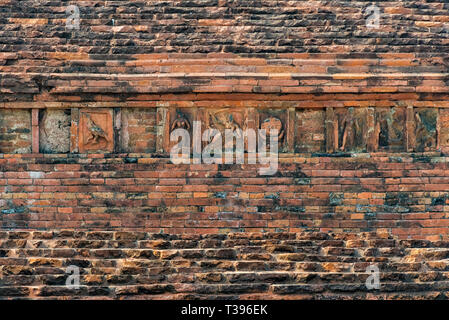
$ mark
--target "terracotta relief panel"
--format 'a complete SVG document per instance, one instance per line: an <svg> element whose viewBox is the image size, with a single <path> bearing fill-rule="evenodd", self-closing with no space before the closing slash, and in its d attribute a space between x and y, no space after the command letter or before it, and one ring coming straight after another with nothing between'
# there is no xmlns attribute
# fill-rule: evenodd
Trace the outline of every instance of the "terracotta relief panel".
<svg viewBox="0 0 449 320"><path fill-rule="evenodd" d="M439 114L438 139L441 150L444 154L448 154L449 152L449 109L448 109L443 108L439 110Z"/></svg>
<svg viewBox="0 0 449 320"><path fill-rule="evenodd" d="M374 132L375 146L373 151L405 151L405 129L406 117L405 108L396 107L394 108L375 108L375 119Z"/></svg>
<svg viewBox="0 0 449 320"><path fill-rule="evenodd" d="M326 148L327 152L351 152L406 151L407 140L414 139L407 134L407 121L406 108L396 108L327 108L326 113L325 129L326 135Z"/></svg>
<svg viewBox="0 0 449 320"><path fill-rule="evenodd" d="M80 153L89 152L114 152L114 141L113 118L113 110L101 108L102 109L80 109L79 120L79 135L78 140Z"/></svg>
<svg viewBox="0 0 449 320"><path fill-rule="evenodd" d="M293 140L294 130L289 131L289 122L292 122L292 128L293 130L294 116L294 111L291 118L290 115L289 110L281 109L260 109L258 113L257 126L260 129L265 129L267 133L267 140L269 133L270 129L278 129L278 134L279 152L289 152L289 146L293 147Z"/></svg>
<svg viewBox="0 0 449 320"><path fill-rule="evenodd" d="M222 145L223 151L226 147L234 150L235 146L235 142L228 141L228 144L226 144L225 137L225 132L227 129L232 131L236 133L241 132L243 135L243 131L249 128L248 121L248 109L232 108L223 108L219 109L204 109L200 115L202 127L202 132L208 129L213 129L218 130L221 134ZM203 146L208 144L207 142L203 142ZM214 143L213 139L210 143Z"/></svg>
<svg viewBox="0 0 449 320"><path fill-rule="evenodd" d="M166 109L164 113L165 117L162 121L164 122L162 131L159 133L163 135L162 138L165 152L170 152L171 148L179 142L170 142L170 135L174 130L179 129L183 129L187 130L192 138L193 136L193 127L194 121L196 121L198 117L198 109L194 108L169 108L171 109ZM192 147L193 140L191 138L191 145Z"/></svg>
<svg viewBox="0 0 449 320"><path fill-rule="evenodd" d="M438 109L432 108L416 108L414 113L415 127L415 138L416 144L415 151L420 152L432 151L437 149L437 129L438 113Z"/></svg>
<svg viewBox="0 0 449 320"><path fill-rule="evenodd" d="M368 142L370 133L368 129L370 128L368 121L370 120L368 108L336 108L333 119L334 143L334 151L357 152L363 152L367 151Z"/></svg>

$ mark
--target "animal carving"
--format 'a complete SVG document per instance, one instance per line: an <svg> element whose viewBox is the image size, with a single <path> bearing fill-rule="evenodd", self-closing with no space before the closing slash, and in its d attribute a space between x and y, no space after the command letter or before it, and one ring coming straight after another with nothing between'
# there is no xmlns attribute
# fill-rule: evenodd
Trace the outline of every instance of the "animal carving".
<svg viewBox="0 0 449 320"><path fill-rule="evenodd" d="M91 143L96 144L100 141L97 141L102 138L106 140L106 142L109 142L107 135L104 130L100 127L92 120L91 115L86 113L86 127L89 135L86 141L86 145L87 144Z"/></svg>
<svg viewBox="0 0 449 320"><path fill-rule="evenodd" d="M216 114L210 114L210 116L211 122L216 129L224 133L226 129L227 130L231 130L233 132L237 131L236 132L238 137L240 137L240 133L241 129L237 123L235 122L232 114L226 115L228 114L222 113L218 113Z"/></svg>
<svg viewBox="0 0 449 320"><path fill-rule="evenodd" d="M228 130L234 134L235 134L236 138L240 139L243 137L242 130L238 124L234 119L233 115L226 112L219 112L215 113L210 113L210 122L209 129L215 129L219 131L222 135L215 135L210 145L222 143L222 139L226 136L226 130ZM228 141L224 140L224 148L234 148L234 141Z"/></svg>

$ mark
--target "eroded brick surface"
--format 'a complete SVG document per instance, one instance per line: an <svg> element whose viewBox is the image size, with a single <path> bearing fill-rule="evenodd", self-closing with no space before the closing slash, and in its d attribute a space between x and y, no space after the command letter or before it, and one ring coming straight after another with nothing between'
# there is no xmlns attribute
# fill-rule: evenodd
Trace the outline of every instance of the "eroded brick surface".
<svg viewBox="0 0 449 320"><path fill-rule="evenodd" d="M156 148L156 110L153 108L144 109L136 108L128 108L122 111L121 145L121 151L124 152L147 153L155 152Z"/></svg>
<svg viewBox="0 0 449 320"><path fill-rule="evenodd" d="M295 151L300 153L315 152L325 152L325 111L322 109L314 110L316 109L298 109L296 113L296 126L295 128L296 132Z"/></svg>
<svg viewBox="0 0 449 320"><path fill-rule="evenodd" d="M334 298L357 299L448 298L447 267L449 162L448 26L448 4L444 1L260 1L240 0L98 1L80 2L80 30L66 30L65 2L52 1L0 0L0 223L0 298L156 298L307 299ZM274 176L259 176L258 165L172 165L168 158L170 133L179 127L190 130L194 120L202 121L203 128L279 129L280 165ZM369 292L364 284L368 264L376 264L381 272L381 291ZM82 285L76 292L64 286L70 264L81 267ZM382 13L378 30L367 29L365 8L375 3Z"/></svg>
<svg viewBox="0 0 449 320"><path fill-rule="evenodd" d="M445 75L447 68L447 3L443 1L345 1L340 0L307 2L301 0L272 2L243 0L235 1L174 0L166 1L126 1L114 2L94 1L80 5L80 30L66 30L65 2L38 2L30 0L0 2L0 10L5 13L2 22L0 64L2 101L36 101L36 97L57 100L64 96L70 96L66 101L78 101L82 92L85 100L102 101L101 94L112 94L121 99L124 94L173 93L283 93L392 93L448 93ZM378 30L367 29L365 9L375 3L382 15Z"/></svg>
<svg viewBox="0 0 449 320"><path fill-rule="evenodd" d="M333 234L314 232L286 233L233 233L209 235L179 235L141 232L69 231L11 231L0 233L0 299L68 299L102 298L108 299L240 299L385 299L447 299L449 242L398 240L381 233ZM65 286L68 275L67 270L68 266L80 268L80 287L76 289ZM379 268L379 290L366 287L366 279L372 274L366 271L369 265Z"/></svg>

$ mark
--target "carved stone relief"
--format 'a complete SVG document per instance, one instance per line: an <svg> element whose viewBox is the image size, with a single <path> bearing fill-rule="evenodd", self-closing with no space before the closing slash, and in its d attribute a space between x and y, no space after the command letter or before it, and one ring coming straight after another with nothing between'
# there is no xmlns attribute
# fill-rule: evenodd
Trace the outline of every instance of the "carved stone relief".
<svg viewBox="0 0 449 320"><path fill-rule="evenodd" d="M100 109L80 109L79 130L79 152L112 152L114 149L113 114L112 109Z"/></svg>
<svg viewBox="0 0 449 320"><path fill-rule="evenodd" d="M438 110L433 108L417 108L414 113L415 121L415 126L416 146L415 151L420 152L424 152L434 150L437 148L437 126Z"/></svg>
<svg viewBox="0 0 449 320"><path fill-rule="evenodd" d="M405 108L396 107L392 108L375 108L374 133L375 146L373 151L405 151Z"/></svg>
<svg viewBox="0 0 449 320"><path fill-rule="evenodd" d="M278 109L265 109L259 110L258 117L258 124L259 129L265 129L267 141L269 141L269 133L270 129L278 129L278 144L279 152L287 152L287 136L289 132L288 129L289 117L288 110ZM292 130L293 135L295 130Z"/></svg>

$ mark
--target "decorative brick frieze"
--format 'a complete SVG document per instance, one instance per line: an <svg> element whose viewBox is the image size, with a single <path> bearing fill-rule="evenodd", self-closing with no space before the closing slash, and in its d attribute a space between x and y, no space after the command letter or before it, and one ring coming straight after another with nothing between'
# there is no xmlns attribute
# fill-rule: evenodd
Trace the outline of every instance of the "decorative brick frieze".
<svg viewBox="0 0 449 320"><path fill-rule="evenodd" d="M237 107L239 100L223 108L214 108L215 101L200 101L196 107L157 107L137 108L133 107L95 108L84 107L67 109L48 108L28 110L33 116L31 126L27 119L18 116L28 111L15 109L5 109L0 117L11 126L29 126L28 130L33 131L32 137L33 151L47 153L82 153L86 152L129 153L169 153L175 142L170 142L170 134L177 129L187 129L193 136L193 125L195 121L201 124L201 133L210 128L219 130L224 138L226 129L239 130L253 129L278 130L279 151L283 153L292 153L387 152L394 153L406 151L411 152L446 151L449 143L445 133L449 124L445 117L446 108L400 107L360 107L295 108L291 102L285 104L260 102L264 107L255 108L244 106ZM3 144L19 142L22 136L4 134L0 138ZM16 152L27 152L27 149L19 148ZM8 114L17 116L17 118L8 118Z"/></svg>

